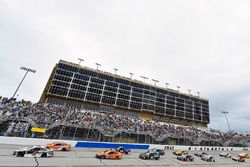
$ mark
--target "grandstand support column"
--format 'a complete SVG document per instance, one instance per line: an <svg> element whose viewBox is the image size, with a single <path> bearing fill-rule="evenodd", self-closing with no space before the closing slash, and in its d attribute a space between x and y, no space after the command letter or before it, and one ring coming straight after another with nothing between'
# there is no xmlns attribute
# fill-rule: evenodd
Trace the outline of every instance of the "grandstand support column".
<svg viewBox="0 0 250 167"><path fill-rule="evenodd" d="M66 121L68 117L69 113L70 110L68 110L64 119L63 122L60 132L59 137L59 139L61 139L64 132Z"/></svg>
<svg viewBox="0 0 250 167"><path fill-rule="evenodd" d="M89 137L90 129L91 131L90 127L88 127L87 136L86 137L86 141L88 141Z"/></svg>
<svg viewBox="0 0 250 167"><path fill-rule="evenodd" d="M76 126L75 131L73 137L74 138L71 140L75 140L75 136L77 132L78 128L78 126ZM82 124L83 119L82 118L79 125L81 126Z"/></svg>
<svg viewBox="0 0 250 167"><path fill-rule="evenodd" d="M72 140L75 140L75 137L77 130L78 125L77 127L76 125L74 133Z"/></svg>
<svg viewBox="0 0 250 167"><path fill-rule="evenodd" d="M29 130L30 124L27 124L25 128L24 138L28 137L27 136L27 134Z"/></svg>
<svg viewBox="0 0 250 167"><path fill-rule="evenodd" d="M59 134L60 132L59 136L59 140L61 140L64 132L64 127L65 129L64 124L62 124L60 130Z"/></svg>
<svg viewBox="0 0 250 167"><path fill-rule="evenodd" d="M122 134L122 132L120 132L119 137L119 142L121 142Z"/></svg>
<svg viewBox="0 0 250 167"><path fill-rule="evenodd" d="M100 102L98 103L102 103L102 100L103 98L106 85L106 81L107 82L105 79L103 86L101 95Z"/></svg>
<svg viewBox="0 0 250 167"><path fill-rule="evenodd" d="M100 142L102 137L100 131L98 131L98 141Z"/></svg>
<svg viewBox="0 0 250 167"><path fill-rule="evenodd" d="M29 72L36 73L36 71L32 69L24 67L19 68L22 70L25 70L26 72L18 86L13 95L12 98L14 98L16 94L23 82Z"/></svg>
<svg viewBox="0 0 250 167"><path fill-rule="evenodd" d="M91 80L92 77L90 75L88 82L87 80L86 92L84 96L84 99L83 99L85 102L87 95L87 94Z"/></svg>

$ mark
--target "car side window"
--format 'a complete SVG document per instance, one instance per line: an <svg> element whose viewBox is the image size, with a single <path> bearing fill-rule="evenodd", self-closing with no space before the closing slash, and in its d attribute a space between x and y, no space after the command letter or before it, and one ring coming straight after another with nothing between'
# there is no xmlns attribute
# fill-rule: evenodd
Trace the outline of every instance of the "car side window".
<svg viewBox="0 0 250 167"><path fill-rule="evenodd" d="M46 151L46 149L44 148L40 148L40 151Z"/></svg>
<svg viewBox="0 0 250 167"><path fill-rule="evenodd" d="M34 151L34 149L31 149L27 151L28 154L32 154Z"/></svg>

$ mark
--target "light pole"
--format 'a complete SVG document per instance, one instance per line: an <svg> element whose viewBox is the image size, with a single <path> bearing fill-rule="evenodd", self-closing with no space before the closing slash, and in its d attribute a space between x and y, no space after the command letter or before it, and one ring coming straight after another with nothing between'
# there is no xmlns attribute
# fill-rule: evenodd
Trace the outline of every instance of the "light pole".
<svg viewBox="0 0 250 167"><path fill-rule="evenodd" d="M166 87L166 89L168 89L169 83L165 83Z"/></svg>
<svg viewBox="0 0 250 167"><path fill-rule="evenodd" d="M130 72L129 75L130 73L130 78L132 81L132 77L134 74Z"/></svg>
<svg viewBox="0 0 250 167"><path fill-rule="evenodd" d="M228 120L227 116L228 112L227 111L223 111L220 113L224 114L226 120L229 130L230 133L231 131L231 130Z"/></svg>
<svg viewBox="0 0 250 167"><path fill-rule="evenodd" d="M176 86L179 93L180 86Z"/></svg>
<svg viewBox="0 0 250 167"><path fill-rule="evenodd" d="M116 76L116 72L119 70L116 68L114 68L114 73Z"/></svg>
<svg viewBox="0 0 250 167"><path fill-rule="evenodd" d="M102 65L98 63L96 63L97 69L98 71L98 67Z"/></svg>
<svg viewBox="0 0 250 167"><path fill-rule="evenodd" d="M155 86L156 86L156 83L160 81L153 79L151 80L153 81Z"/></svg>
<svg viewBox="0 0 250 167"><path fill-rule="evenodd" d="M200 92L197 92L198 97L200 97Z"/></svg>
<svg viewBox="0 0 250 167"><path fill-rule="evenodd" d="M14 93L12 97L13 98L14 98L18 90L23 82L25 78L29 72L36 73L36 71L32 69L24 67L19 68L22 70L25 70L26 72L20 83Z"/></svg>
<svg viewBox="0 0 250 167"><path fill-rule="evenodd" d="M83 60L84 61L83 59L79 58L78 57L79 62L79 66Z"/></svg>
<svg viewBox="0 0 250 167"><path fill-rule="evenodd" d="M144 83L147 78L148 80L148 78L144 76L139 76L144 79Z"/></svg>
<svg viewBox="0 0 250 167"><path fill-rule="evenodd" d="M191 91L193 90L189 89L188 88L189 95L191 95Z"/></svg>

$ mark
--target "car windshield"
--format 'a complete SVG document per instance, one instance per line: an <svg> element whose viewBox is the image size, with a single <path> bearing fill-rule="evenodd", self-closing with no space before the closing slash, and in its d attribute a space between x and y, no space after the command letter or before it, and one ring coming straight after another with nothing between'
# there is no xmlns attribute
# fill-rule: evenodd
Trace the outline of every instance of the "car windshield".
<svg viewBox="0 0 250 167"><path fill-rule="evenodd" d="M37 148L38 147L31 146L29 147L27 147L23 149L28 149L28 150Z"/></svg>

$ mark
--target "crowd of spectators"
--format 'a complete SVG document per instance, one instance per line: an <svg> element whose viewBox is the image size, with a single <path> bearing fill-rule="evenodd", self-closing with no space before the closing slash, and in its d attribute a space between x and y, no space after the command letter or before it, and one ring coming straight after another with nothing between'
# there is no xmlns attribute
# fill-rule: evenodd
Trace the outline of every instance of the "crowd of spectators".
<svg viewBox="0 0 250 167"><path fill-rule="evenodd" d="M94 128L99 130L106 135L113 135L120 132L124 132L128 133L150 135L156 140L161 141L167 138L183 138L195 142L199 142L203 140L208 141L216 141L225 144L232 144L243 143L248 146L250 142L250 137L247 135L233 132L227 133L218 130L208 129L204 130L195 127L178 125L165 123L146 120L143 120L135 116L112 113L81 110L69 108L63 106L47 104L35 103L34 104L29 101L17 101L13 99L4 98L0 97L0 124L3 122L9 121L8 129L4 131L0 128L0 134L3 135L24 136L29 126L36 127L49 128L56 125L67 125L90 128Z"/></svg>

